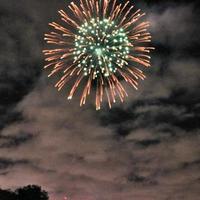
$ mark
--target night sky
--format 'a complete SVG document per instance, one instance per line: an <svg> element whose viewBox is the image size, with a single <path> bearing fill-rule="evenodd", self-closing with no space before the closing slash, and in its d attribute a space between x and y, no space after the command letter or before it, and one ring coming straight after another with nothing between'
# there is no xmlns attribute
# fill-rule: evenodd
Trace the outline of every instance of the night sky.
<svg viewBox="0 0 200 200"><path fill-rule="evenodd" d="M198 200L200 196L200 68L199 24L198 7L197 1L187 1L135 0L136 7L147 13L146 19L151 22L151 31L153 38L153 45L157 48L152 54L152 68L145 70L148 78L144 82L140 82L139 91L128 88L129 97L124 104L117 103L111 111L106 104L101 111L96 112L94 105L90 102L82 108L79 107L79 97L75 97L71 102L67 101L65 90L59 94L54 87L55 79L47 79L47 73L42 70L45 63L42 51L46 46L43 37L44 33L49 31L48 22L59 20L57 10L65 8L70 1L66 0L0 0L0 187L6 189L13 189L30 184L36 184L41 186L50 193L50 197L58 200L67 195L72 200Z"/></svg>

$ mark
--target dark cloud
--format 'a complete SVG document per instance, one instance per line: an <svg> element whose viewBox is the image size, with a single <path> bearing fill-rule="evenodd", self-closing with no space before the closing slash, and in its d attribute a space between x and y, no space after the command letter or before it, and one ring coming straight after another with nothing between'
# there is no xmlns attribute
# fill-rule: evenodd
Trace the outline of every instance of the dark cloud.
<svg viewBox="0 0 200 200"><path fill-rule="evenodd" d="M19 133L19 135L17 136L0 136L1 141L0 148L15 148L27 142L32 140L33 139L33 135L31 134Z"/></svg>
<svg viewBox="0 0 200 200"><path fill-rule="evenodd" d="M39 184L49 191L52 197L62 198L66 193L74 200L79 199L97 200L120 199L130 200L134 198L140 200L198 200L200 193L199 146L200 96L198 91L200 84L198 40L199 42L197 10L195 3L184 1L136 1L137 5L147 12L147 18L151 22L154 41L156 49L152 56L153 67L146 71L148 77L146 81L140 83L140 88L137 92L127 88L129 97L124 105L117 103L112 110L108 110L106 104L100 112L96 112L93 105L88 104L83 108L78 107L78 96L71 102L66 101L65 93L57 93L53 87L53 81L47 80L41 72L43 61L41 51L44 45L43 34L47 29L47 22L55 19L56 10L64 6L64 1L28 1L22 0L17 2L3 1L0 11L0 23L1 27L0 40L2 44L0 59L0 95L0 111L1 115L0 124L1 131L0 136L0 184L7 189L29 184Z"/></svg>
<svg viewBox="0 0 200 200"><path fill-rule="evenodd" d="M15 121L17 122L21 117L19 112L15 112L14 108L17 103L28 93L33 86L33 84L37 78L40 73L41 67L39 63L41 63L40 48L40 42L38 41L39 35L37 32L36 25L31 17L15 10L8 10L1 6L0 19L0 24L1 28L0 39L1 46L0 53L0 94L1 97L0 102L0 129L7 125Z"/></svg>
<svg viewBox="0 0 200 200"><path fill-rule="evenodd" d="M6 169L10 167L15 167L13 166L26 164L29 162L26 160L13 160L5 158L0 158L0 169L2 170Z"/></svg>

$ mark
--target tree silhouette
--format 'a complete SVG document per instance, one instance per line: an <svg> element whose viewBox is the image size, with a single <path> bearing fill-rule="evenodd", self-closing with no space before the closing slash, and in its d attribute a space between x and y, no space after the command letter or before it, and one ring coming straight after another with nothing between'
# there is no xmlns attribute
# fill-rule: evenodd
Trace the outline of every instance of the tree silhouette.
<svg viewBox="0 0 200 200"><path fill-rule="evenodd" d="M15 192L13 192L9 190L4 190L0 189L0 200L47 200L49 199L48 195L46 191L42 190L40 186L32 185L28 185L28 186L17 189Z"/></svg>
<svg viewBox="0 0 200 200"><path fill-rule="evenodd" d="M48 200L48 196L47 192L42 190L41 187L34 185L28 185L28 186L21 188L17 189L16 192L17 196L17 200Z"/></svg>
<svg viewBox="0 0 200 200"><path fill-rule="evenodd" d="M17 195L13 192L9 190L4 190L0 189L0 200L16 200L17 199Z"/></svg>

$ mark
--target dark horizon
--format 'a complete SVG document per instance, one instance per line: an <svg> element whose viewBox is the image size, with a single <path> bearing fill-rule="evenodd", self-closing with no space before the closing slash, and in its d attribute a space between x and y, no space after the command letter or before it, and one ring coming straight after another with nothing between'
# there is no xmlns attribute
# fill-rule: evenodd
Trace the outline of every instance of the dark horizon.
<svg viewBox="0 0 200 200"><path fill-rule="evenodd" d="M146 19L152 24L150 29L153 39L152 44L156 49L151 53L152 61L152 68L145 70L147 78L144 82L140 82L138 91L128 88L129 96L124 104L118 103L110 110L106 104L101 111L96 112L93 102L88 102L85 107L79 108L79 96L68 102L65 91L58 93L54 87L55 79L47 79L47 73L42 69L45 64L42 52L46 45L43 39L44 33L49 32L48 22L59 21L57 10L66 8L68 1L60 0L20 0L16 1L8 0L0 0L0 41L1 45L0 62L0 182L0 188L13 190L17 188L32 184L41 186L45 190L49 192L50 199L60 200L66 195L72 200L133 200L198 200L200 193L200 77L199 29L198 1L181 1L170 0L166 2L161 0L137 0L132 3L146 13Z"/></svg>

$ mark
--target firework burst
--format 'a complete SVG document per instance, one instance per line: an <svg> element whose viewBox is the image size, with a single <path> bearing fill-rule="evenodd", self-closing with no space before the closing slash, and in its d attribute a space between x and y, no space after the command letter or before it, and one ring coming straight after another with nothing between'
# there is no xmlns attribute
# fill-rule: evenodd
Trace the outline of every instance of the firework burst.
<svg viewBox="0 0 200 200"><path fill-rule="evenodd" d="M80 0L79 6L73 2L69 5L67 13L62 10L59 11L63 24L63 26L55 22L48 24L57 31L45 35L45 40L50 44L54 45L54 48L43 51L46 57L47 64L44 68L52 68L49 77L55 74L62 73L60 79L55 86L59 91L70 82L74 82L68 96L71 100L80 84L84 86L80 101L80 106L86 103L86 99L93 89L96 93L96 109L99 110L104 97L106 96L110 108L116 102L117 96L123 102L128 95L120 80L123 79L137 90L138 86L138 79L144 80L145 76L142 70L138 69L139 65L146 67L150 67L150 58L149 54L152 49L144 44L151 42L151 36L147 29L149 26L149 22L138 22L145 14L138 10L134 11L134 6L130 5L129 0L124 4L118 4L116 0Z"/></svg>

